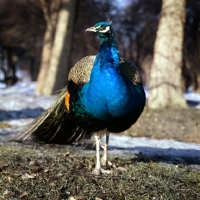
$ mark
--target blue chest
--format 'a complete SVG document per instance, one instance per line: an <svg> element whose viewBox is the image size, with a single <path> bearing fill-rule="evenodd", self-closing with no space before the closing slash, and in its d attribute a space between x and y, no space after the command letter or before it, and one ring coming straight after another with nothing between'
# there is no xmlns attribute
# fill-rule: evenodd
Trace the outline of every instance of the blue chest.
<svg viewBox="0 0 200 200"><path fill-rule="evenodd" d="M113 57L113 52L108 51L106 60L103 59L101 54L98 54L93 67L90 78L90 81L84 85L82 89L79 92L80 101L83 107L86 112L92 115L96 118L104 120L113 118L120 117L133 113L135 108L137 105L137 97L134 101L134 96L140 95L139 94L138 90L131 82L124 79L119 68L119 57L114 55ZM104 56L105 58L105 51Z"/></svg>

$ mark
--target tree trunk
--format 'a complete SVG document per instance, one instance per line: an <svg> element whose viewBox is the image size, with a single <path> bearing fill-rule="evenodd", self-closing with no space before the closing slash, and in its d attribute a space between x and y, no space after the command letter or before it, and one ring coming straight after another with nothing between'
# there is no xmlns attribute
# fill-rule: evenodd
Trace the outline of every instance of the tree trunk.
<svg viewBox="0 0 200 200"><path fill-rule="evenodd" d="M74 0L62 0L61 10L60 10L58 15L58 19L55 36L51 52L51 56L49 69L45 80L44 85L42 92L42 94L47 95L49 95L53 93L53 92L62 88L67 85L67 80L69 68L68 66L72 41L73 26L75 13L76 1Z"/></svg>
<svg viewBox="0 0 200 200"><path fill-rule="evenodd" d="M195 92L196 92L200 93L200 65L197 67L197 79L198 87ZM198 34L198 60L200 61L200 31ZM197 63L199 63L200 64L200 62Z"/></svg>
<svg viewBox="0 0 200 200"><path fill-rule="evenodd" d="M52 1L51 5L50 12L48 10L48 6L45 1L46 0L40 0L44 15L47 25L46 24L46 29L44 37L44 42L41 59L40 69L39 74L37 80L36 92L39 93L43 93L43 89L45 85L45 82L50 65L51 54L51 50L53 43L54 36L56 25L57 20L58 16L58 12L60 8L61 0Z"/></svg>
<svg viewBox="0 0 200 200"><path fill-rule="evenodd" d="M154 56L151 69L150 76L150 94L148 102L148 107L153 108L172 107L187 108L186 102L183 97L181 86L181 75L182 59L183 37L184 33L185 11L185 0L180 0L176 1L172 0L163 0L162 9L158 28L157 32L156 41L154 47Z"/></svg>

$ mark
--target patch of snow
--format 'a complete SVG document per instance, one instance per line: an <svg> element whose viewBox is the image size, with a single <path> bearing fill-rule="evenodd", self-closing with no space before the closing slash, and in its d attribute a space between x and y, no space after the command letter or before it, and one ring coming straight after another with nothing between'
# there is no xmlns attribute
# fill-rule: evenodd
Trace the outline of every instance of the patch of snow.
<svg viewBox="0 0 200 200"><path fill-rule="evenodd" d="M6 84L5 83L1 83L0 81L0 90L3 89L7 88L6 87Z"/></svg>
<svg viewBox="0 0 200 200"><path fill-rule="evenodd" d="M173 140L161 139L150 139L145 137L139 138L135 138L128 136L121 136L114 134L110 134L109 146L111 146L123 148L132 148L140 144L140 147L161 147L164 149L176 148L179 149L188 149L192 147L193 149L200 150L200 144L192 143L186 143ZM103 138L102 140L104 140Z"/></svg>
<svg viewBox="0 0 200 200"><path fill-rule="evenodd" d="M190 143L186 143L173 140L161 139L152 139L144 137L140 138L134 138L127 136L119 136L114 134L110 134L109 145L109 153L111 153L111 155L122 155L122 154L129 157L132 155L138 155L150 158L152 157L154 158L156 157L164 159L166 161L179 162L183 163L187 163L189 162L194 164L196 163L200 164L200 144ZM105 138L104 136L101 140L102 143L105 143Z"/></svg>
<svg viewBox="0 0 200 200"><path fill-rule="evenodd" d="M0 90L0 94L2 95L9 94L33 94L36 86L36 82L19 82L17 83L12 86L5 88Z"/></svg>
<svg viewBox="0 0 200 200"><path fill-rule="evenodd" d="M200 94L196 93L186 93L185 92L184 97L187 101L191 101L195 102L200 103Z"/></svg>
<svg viewBox="0 0 200 200"><path fill-rule="evenodd" d="M34 118L28 118L24 119L19 119L7 120L9 121L5 120L4 123L11 125L14 129L14 127L22 127L27 125L33 122L34 120Z"/></svg>

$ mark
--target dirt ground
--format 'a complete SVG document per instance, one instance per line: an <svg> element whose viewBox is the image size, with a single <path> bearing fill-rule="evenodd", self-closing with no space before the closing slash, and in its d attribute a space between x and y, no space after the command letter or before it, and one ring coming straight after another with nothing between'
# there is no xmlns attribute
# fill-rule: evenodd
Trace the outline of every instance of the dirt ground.
<svg viewBox="0 0 200 200"><path fill-rule="evenodd" d="M98 176L93 175L92 172L95 166L95 151L93 151L93 156L77 157L73 157L73 148L66 146L30 145L25 147L18 145L4 145L0 144L0 200L7 200L21 199L32 200L42 199L55 200L108 200L131 200L135 199L146 200L160 199L171 200L179 199L186 200L200 200L200 171L193 164L192 166L181 163L167 163L160 161L154 161L142 156L134 156L131 158L110 158L112 165L105 170L109 170L110 174L102 174Z"/></svg>
<svg viewBox="0 0 200 200"><path fill-rule="evenodd" d="M118 200L147 199L170 199L200 200L200 175L199 164L178 162L172 163L166 161L162 159L153 159L140 155L133 155L129 158L115 157L111 157L112 166L107 168L112 173L95 176L91 173L95 166L95 152L94 148L87 156L73 157L74 148L69 146L29 144L29 145L6 143L0 143L0 200L4 200L25 199L29 200L34 199L56 199L61 200L65 199L74 200L93 200L114 199ZM146 108L136 124L130 129L121 134L137 137L146 137L160 139L174 139L179 141L200 143L200 110L190 108L183 110L166 109L158 110L150 110ZM4 122L1 126L7 126Z"/></svg>
<svg viewBox="0 0 200 200"><path fill-rule="evenodd" d="M147 137L155 139L172 139L185 142L200 143L200 110L191 108L185 109L163 109L153 110L145 108L141 116L138 120L135 125L134 125L128 130L122 133L134 137Z"/></svg>

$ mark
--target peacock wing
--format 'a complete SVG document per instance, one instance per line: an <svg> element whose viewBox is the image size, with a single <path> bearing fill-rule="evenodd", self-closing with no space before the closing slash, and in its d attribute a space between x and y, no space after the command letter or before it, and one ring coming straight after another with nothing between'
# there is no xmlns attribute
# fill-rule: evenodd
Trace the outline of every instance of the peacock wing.
<svg viewBox="0 0 200 200"><path fill-rule="evenodd" d="M140 73L137 67L131 62L123 58L120 58L120 68L122 75L130 80L131 80L132 84L135 85L142 84L142 78Z"/></svg>
<svg viewBox="0 0 200 200"><path fill-rule="evenodd" d="M89 81L91 72L96 56L92 55L94 56L87 56L83 58L78 62L75 64L73 68L72 67L69 73L68 80L68 81L72 81L74 83L78 85L82 85L88 82Z"/></svg>

